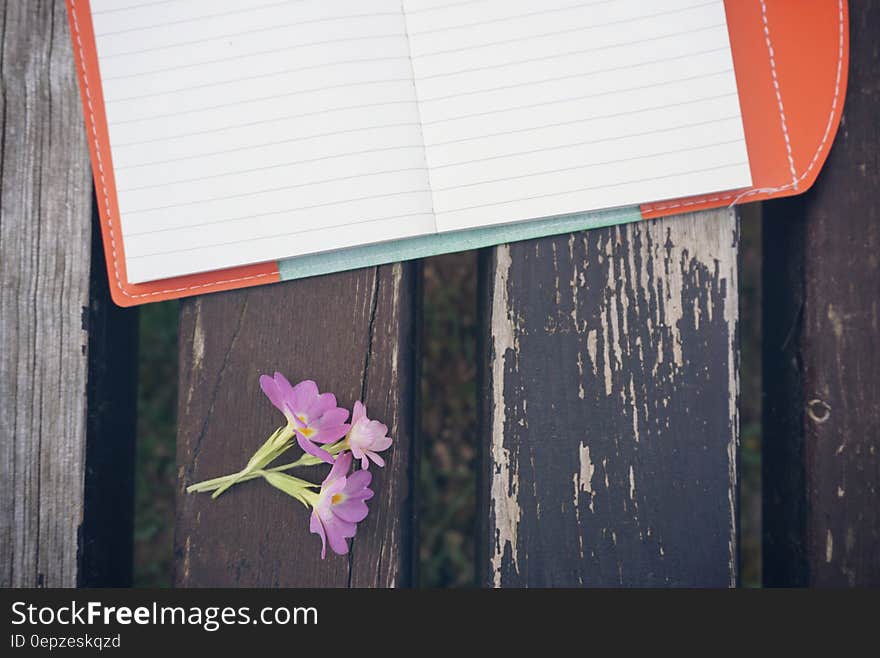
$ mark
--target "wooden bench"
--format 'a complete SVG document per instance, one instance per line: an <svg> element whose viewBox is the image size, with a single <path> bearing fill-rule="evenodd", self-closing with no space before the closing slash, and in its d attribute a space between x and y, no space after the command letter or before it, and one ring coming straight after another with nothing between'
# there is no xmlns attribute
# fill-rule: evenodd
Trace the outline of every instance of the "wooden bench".
<svg viewBox="0 0 880 658"><path fill-rule="evenodd" d="M720 210L499 246L480 253L480 438L478 574L485 586L732 586L738 583L739 223L734 210ZM409 262L185 300L181 305L175 561L178 586L411 586L416 584L418 425L416 395L419 368L420 264ZM131 575L134 414L137 310L122 310L109 303L102 254L95 237L95 205L63 1L3 2L2 23L2 202L0 282L0 441L0 583L4 586L126 585ZM852 65L842 129L821 178L809 194L765 205L764 264L764 572L767 585L880 585L880 356L878 352L880 272L880 138L876 113L880 58L874 44L880 1L851 3ZM391 426L396 442L390 465L379 477L380 495L346 558L319 559L302 510L266 487L241 487L226 505L182 493L188 483L240 468L257 438L268 434L276 421L262 400L256 377L273 369L318 380L347 404L359 399ZM322 320L327 298L337 314L331 331Z"/></svg>

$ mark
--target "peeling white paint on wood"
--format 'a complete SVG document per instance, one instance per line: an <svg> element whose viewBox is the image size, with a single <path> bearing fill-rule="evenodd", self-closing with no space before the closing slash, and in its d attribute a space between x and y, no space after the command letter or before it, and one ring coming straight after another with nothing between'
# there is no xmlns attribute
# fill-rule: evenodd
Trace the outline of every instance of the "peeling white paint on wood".
<svg viewBox="0 0 880 658"><path fill-rule="evenodd" d="M739 307L738 264L737 251L724 245L719 245L716 260L722 276L726 276L726 287L727 295L724 306L724 318L728 333L728 405L729 435L727 443L728 472L729 476L728 500L729 518L729 553L731 580L729 585L734 588L737 583L737 509L736 498L738 485L737 458L739 447L739 401L740 395L739 364L739 333L737 329L739 318ZM727 220L731 225L730 238L732 244L737 244L739 229L739 220L734 209L729 209ZM719 235L725 235L719 231Z"/></svg>
<svg viewBox="0 0 880 658"><path fill-rule="evenodd" d="M492 367L492 388L493 394L492 439L491 521L495 543L491 560L495 587L500 587L502 568L505 553L508 549L514 570L518 570L517 539L521 511L518 500L519 485L516 461L504 445L506 416L504 383L507 358L516 358L515 325L510 316L508 293L508 277L511 264L510 248L507 244L496 248L497 263L494 280L491 319L492 344L494 356Z"/></svg>
<svg viewBox="0 0 880 658"><path fill-rule="evenodd" d="M192 374L189 378L189 382L186 388L185 403L185 408L188 413L192 400L194 390L199 380L199 372L202 368L205 352L205 333L202 320L201 305L201 299L196 299L194 303L194 314L195 318L193 328L191 351L192 351L192 364L191 366Z"/></svg>
<svg viewBox="0 0 880 658"><path fill-rule="evenodd" d="M591 363L593 374L597 374L597 347L598 337L596 329L588 330L586 344L588 353Z"/></svg>
<svg viewBox="0 0 880 658"><path fill-rule="evenodd" d="M613 391L613 375L611 367L610 352L609 346L610 342L609 337L609 328L607 322L602 322L603 353L604 373L604 380L606 396L610 396Z"/></svg>
<svg viewBox="0 0 880 658"><path fill-rule="evenodd" d="M581 492L589 496L588 506L591 512L595 512L594 505L594 489L592 483L592 479L596 469L591 459L589 446L582 441L579 446L579 470L573 474L574 490L574 502L575 510L579 520L579 501Z"/></svg>
<svg viewBox="0 0 880 658"><path fill-rule="evenodd" d="M200 369L205 355L205 336L201 313L200 311L201 307L200 300L196 300L195 305L195 320L192 345L193 362L192 367L194 371Z"/></svg>
<svg viewBox="0 0 880 658"><path fill-rule="evenodd" d="M492 507L490 569L494 585L541 583L543 578L572 578L572 582L697 582L708 577L714 585L735 584L738 361L736 329L738 318L737 279L737 221L733 211L722 209L535 242L526 249L515 246L498 248L492 278L490 364L493 409L489 445L492 462L489 483ZM711 489L712 504L691 501L710 515L705 546L698 530L686 538L664 532L665 523L679 523L678 514L657 504ZM567 538L574 524L576 541L566 545L575 555L546 558L547 542L535 542L537 511L542 502L541 532L550 526ZM549 422L555 431L550 444L541 433L527 432L530 418L537 428ZM688 572L687 564L698 564L711 559L714 570L709 576ZM694 450L692 462L699 472L683 469L676 457L683 450ZM535 390L543 395L531 399L531 418L525 412L527 396ZM589 442L573 438L580 427L590 432ZM680 479L697 486L681 489Z"/></svg>
<svg viewBox="0 0 880 658"><path fill-rule="evenodd" d="M580 487L584 492L592 494L593 490L592 483L592 478L595 472L595 468L590 457L590 447L581 441L579 449L580 477Z"/></svg>
<svg viewBox="0 0 880 658"><path fill-rule="evenodd" d="M635 388L634 379L631 373L629 384L629 392L632 417L633 435L634 440L637 444L640 440L639 429L639 407Z"/></svg>
<svg viewBox="0 0 880 658"><path fill-rule="evenodd" d="M518 479L516 465L511 463L511 456L508 450L501 448L493 453L493 476L491 490L492 510L495 532L495 545L492 560L495 587L501 587L501 577L504 555L509 548L513 569L518 570L517 537L521 513L518 501Z"/></svg>
<svg viewBox="0 0 880 658"><path fill-rule="evenodd" d="M391 316L396 318L400 316L400 306L402 290L403 270L403 264L399 262L392 264L392 292L393 290ZM392 346L391 363L390 373L392 378L392 385L396 386L398 377L399 367L399 354L400 342L396 340L391 341Z"/></svg>

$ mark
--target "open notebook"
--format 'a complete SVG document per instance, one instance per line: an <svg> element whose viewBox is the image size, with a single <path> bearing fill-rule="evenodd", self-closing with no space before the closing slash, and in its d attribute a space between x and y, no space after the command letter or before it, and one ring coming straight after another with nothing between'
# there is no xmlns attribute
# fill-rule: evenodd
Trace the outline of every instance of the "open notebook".
<svg viewBox="0 0 880 658"><path fill-rule="evenodd" d="M613 217L648 202L749 189L754 181L724 1L711 0L311 0L68 0L100 199L109 235L111 267L129 290L145 283L256 264L286 262L332 251L341 270L354 248L420 238L444 252L469 246L467 233L495 230L495 243L517 236L508 228L532 220L530 234L571 229L565 217L614 208Z"/></svg>

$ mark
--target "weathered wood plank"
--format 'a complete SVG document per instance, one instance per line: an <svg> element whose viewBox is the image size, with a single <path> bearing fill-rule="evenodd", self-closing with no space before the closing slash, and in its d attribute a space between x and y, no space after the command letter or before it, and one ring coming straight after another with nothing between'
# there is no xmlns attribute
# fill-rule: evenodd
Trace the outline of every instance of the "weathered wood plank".
<svg viewBox="0 0 880 658"><path fill-rule="evenodd" d="M178 431L179 498L175 544L176 581L179 586L406 586L412 582L413 503L412 480L414 473L415 312L417 264L398 264L186 300L182 305L180 335L180 373ZM370 414L388 424L395 442L385 469L374 468L374 497L367 520L360 525L350 556L320 558L320 539L308 533L308 513L299 503L261 482L246 483L227 491L219 500L183 493L189 483L239 470L259 444L280 422L280 416L259 391L258 376L276 370L285 373L291 380L311 378L324 390L336 392L340 404L350 407L356 399L364 399ZM324 474L327 467L309 470L309 475Z"/></svg>
<svg viewBox="0 0 880 658"><path fill-rule="evenodd" d="M485 406L483 483L480 496L485 522L480 569L485 583L497 586L725 586L737 583L736 503L738 426L737 265L738 225L734 211L720 210L508 245L487 251L483 265L484 368L482 396Z"/></svg>
<svg viewBox="0 0 880 658"><path fill-rule="evenodd" d="M103 535L89 535L92 524L84 521L100 514L103 493L85 489L107 475L99 466L106 449L114 451L131 444L132 399L125 408L94 396L87 405L87 383L97 397L104 389L95 362L89 363L90 351L109 368L122 369L135 355L129 350L120 361L114 347L132 336L134 315L116 315L105 292L100 293L100 270L96 270L90 303L92 184L64 2L3 2L0 11L2 42L2 154L0 158L0 194L2 198L0 281L0 397L3 401L0 428L0 586L71 586L84 582L92 584L126 584L125 562L105 561L98 556L112 554L120 544L105 521ZM131 489L131 461L116 459L110 476L118 510L117 520L131 519L131 509L125 509L125 491ZM99 325L111 329L112 340L88 330ZM102 431L113 428L113 436Z"/></svg>
<svg viewBox="0 0 880 658"><path fill-rule="evenodd" d="M880 353L877 348L880 323L880 169L877 162L880 139L877 109L880 104L880 53L875 42L880 23L880 1L850 3L851 60L848 91L840 130L817 184L804 197L766 204L764 228L764 382L765 386L764 447L764 580L767 585L851 586L880 584Z"/></svg>

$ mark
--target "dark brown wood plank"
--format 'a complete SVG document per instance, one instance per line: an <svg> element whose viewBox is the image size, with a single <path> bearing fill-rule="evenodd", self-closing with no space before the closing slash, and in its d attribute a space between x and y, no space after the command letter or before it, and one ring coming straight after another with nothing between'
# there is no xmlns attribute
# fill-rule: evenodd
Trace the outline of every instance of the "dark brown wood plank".
<svg viewBox="0 0 880 658"><path fill-rule="evenodd" d="M484 371L482 388L484 464L480 497L485 521L478 567L486 584L497 586L731 586L737 581L736 487L738 364L737 327L737 218L731 210L720 210L502 246L486 252L483 264Z"/></svg>
<svg viewBox="0 0 880 658"><path fill-rule="evenodd" d="M134 418L134 332L137 315L111 306L101 263L91 264L93 209L91 176L64 1L0 2L2 152L0 156L0 196L3 200L0 227L0 397L3 401L0 428L0 586L127 585L130 581L133 422Z"/></svg>
<svg viewBox="0 0 880 658"><path fill-rule="evenodd" d="M876 114L880 103L880 53L875 42L880 26L880 1L850 2L851 58L848 89L840 130L818 182L804 197L766 204L764 230L764 382L765 386L764 449L764 580L767 585L843 586L880 585L880 353L880 306L880 167L880 125Z"/></svg>
<svg viewBox="0 0 880 658"><path fill-rule="evenodd" d="M414 434L416 264L397 264L186 300L182 306L180 334L180 375L178 435L179 492L175 545L176 581L179 586L408 586L412 581ZM183 492L189 483L237 471L282 419L259 390L258 376L278 369L292 380L315 379L322 391L333 391L341 404L350 407L356 399L363 399L371 416L386 422L395 441L385 469L374 468L374 497L367 520L360 525L350 556L320 558L320 539L308 532L308 511L297 502L262 482L249 482L235 487L216 500ZM307 471L322 478L327 467Z"/></svg>

